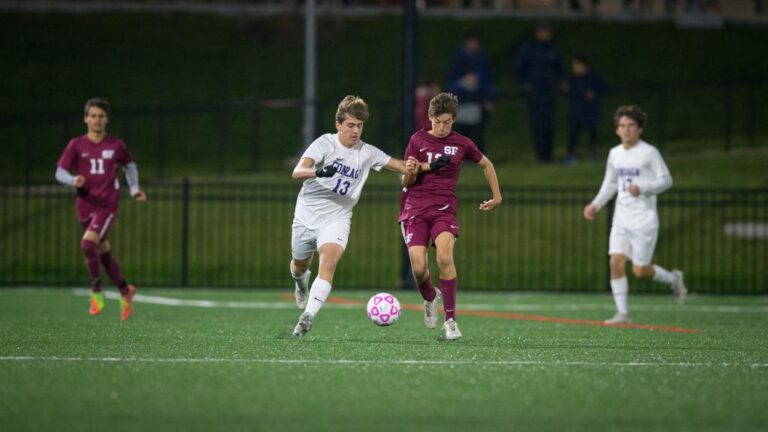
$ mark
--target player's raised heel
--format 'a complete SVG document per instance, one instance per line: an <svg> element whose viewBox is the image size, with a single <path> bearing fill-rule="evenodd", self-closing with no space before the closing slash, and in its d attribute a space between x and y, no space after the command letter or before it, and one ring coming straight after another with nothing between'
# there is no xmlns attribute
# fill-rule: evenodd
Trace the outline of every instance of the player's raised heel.
<svg viewBox="0 0 768 432"><path fill-rule="evenodd" d="M120 297L121 319L123 320L127 320L131 317L132 313L132 300L136 292L136 288L132 285L128 285L128 292Z"/></svg>
<svg viewBox="0 0 768 432"><path fill-rule="evenodd" d="M445 335L446 340L455 340L459 339L462 335L457 324L453 318L444 321L443 328Z"/></svg>
<svg viewBox="0 0 768 432"><path fill-rule="evenodd" d="M298 322L293 331L293 336L297 338L301 338L312 328L314 316L307 312L301 314Z"/></svg>
<svg viewBox="0 0 768 432"><path fill-rule="evenodd" d="M308 300L308 291L309 283L311 275L311 271L307 270L301 277L301 282L297 281L294 281L295 289L295 298L296 304L298 308L303 309L306 307Z"/></svg>
<svg viewBox="0 0 768 432"><path fill-rule="evenodd" d="M672 272L675 277L675 281L672 285L672 289L675 300L678 304L682 304L686 301L688 292L685 286L684 281L684 275L682 271L678 270L673 270Z"/></svg>
<svg viewBox="0 0 768 432"><path fill-rule="evenodd" d="M104 308L104 297L103 293L99 292L97 293L92 293L90 300L90 306L89 313L91 316L95 316L101 313Z"/></svg>
<svg viewBox="0 0 768 432"><path fill-rule="evenodd" d="M436 326L438 317L438 304L441 298L441 292L437 289L435 289L436 295L432 302L424 301L424 322L426 327L433 330Z"/></svg>
<svg viewBox="0 0 768 432"><path fill-rule="evenodd" d="M631 320L628 314L626 314L616 313L613 317L609 319L604 321L605 324L618 324L631 323Z"/></svg>

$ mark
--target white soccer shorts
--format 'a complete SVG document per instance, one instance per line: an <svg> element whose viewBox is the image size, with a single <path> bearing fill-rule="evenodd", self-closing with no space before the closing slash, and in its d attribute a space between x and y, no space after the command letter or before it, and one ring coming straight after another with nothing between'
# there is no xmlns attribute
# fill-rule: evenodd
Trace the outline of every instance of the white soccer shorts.
<svg viewBox="0 0 768 432"><path fill-rule="evenodd" d="M658 229L646 230L629 230L624 228L613 226L610 233L609 242L609 255L620 254L624 255L631 259L633 265L646 266L651 264L657 240L658 233Z"/></svg>
<svg viewBox="0 0 768 432"><path fill-rule="evenodd" d="M293 258L299 260L304 260L308 258L321 246L326 243L336 243L346 250L350 231L350 221L335 221L319 229L311 230L302 225L296 224L292 225L292 236L291 245Z"/></svg>

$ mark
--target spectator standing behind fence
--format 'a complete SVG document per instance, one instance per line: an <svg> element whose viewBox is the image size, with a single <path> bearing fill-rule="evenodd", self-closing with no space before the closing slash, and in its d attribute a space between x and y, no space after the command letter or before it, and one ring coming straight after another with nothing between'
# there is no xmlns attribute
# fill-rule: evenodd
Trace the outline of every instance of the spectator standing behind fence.
<svg viewBox="0 0 768 432"><path fill-rule="evenodd" d="M601 115L602 98L606 91L606 86L601 76L591 68L588 58L583 55L575 55L571 63L571 73L565 87L570 102L569 121L569 132L567 150L566 163L571 165L577 162L575 149L582 130L586 130L589 139L591 160L595 162L598 160L598 127Z"/></svg>
<svg viewBox="0 0 768 432"><path fill-rule="evenodd" d="M459 49L454 57L449 74L448 90L459 98L459 106L454 127L455 131L472 139L481 152L485 153L485 128L487 124L489 114L493 109L493 97L495 89L491 76L486 54L482 48L479 36L471 34L465 38L463 46Z"/></svg>
<svg viewBox="0 0 768 432"><path fill-rule="evenodd" d="M659 229L659 220L656 208L657 196L672 185L672 177L658 150L640 138L646 119L645 113L636 105L619 106L614 116L616 133L622 142L609 152L603 183L596 197L583 210L584 217L589 220L617 194L615 209L609 240L610 283L617 311L613 317L604 322L608 324L630 323L628 301L628 283L625 272L627 260L632 261L634 275L638 278L646 278L669 285L677 302L683 304L687 295L682 270L669 271L658 265L651 265Z"/></svg>
<svg viewBox="0 0 768 432"><path fill-rule="evenodd" d="M383 168L403 174L419 172L420 167L415 158L409 158L408 162L392 158L377 148L362 141L363 124L369 117L368 106L362 98L350 95L345 97L338 106L335 118L337 133L320 135L305 151L293 171L292 178L304 180L297 198L292 228L290 272L295 286L295 296L297 307L304 309L292 334L300 338L312 328L315 317L330 293L335 270L347 245L351 224L352 210L359 199L371 168L378 171ZM309 283L311 273L309 267L316 250L319 254L318 274L310 288Z"/></svg>
<svg viewBox="0 0 768 432"><path fill-rule="evenodd" d="M429 101L435 96L440 93L440 87L436 80L428 80L416 88L415 95L415 105L414 110L415 120L414 124L415 130L419 130L423 128L427 127L431 124L428 115Z"/></svg>
<svg viewBox="0 0 768 432"><path fill-rule="evenodd" d="M84 122L87 127L87 133L70 141L58 161L56 175L57 181L64 185L74 187L77 192L76 206L78 218L84 232L80 244L91 281L90 316L98 315L104 308L104 298L101 288L100 265L104 266L106 272L121 294L120 304L122 321L129 319L132 313L131 301L137 289L126 282L120 265L112 255L108 235L116 219L120 194L117 176L118 168L123 167L131 196L137 201L142 202L146 201L146 194L140 189L137 166L122 139L106 134L106 129L109 119L109 105L106 100L97 98L87 100L84 111ZM77 175L70 174L73 169Z"/></svg>
<svg viewBox="0 0 768 432"><path fill-rule="evenodd" d="M560 53L552 41L554 32L548 23L543 22L536 25L534 41L525 42L516 53L514 61L514 71L528 103L529 119L534 152L538 161L545 163L552 161L552 154L554 135L554 119L556 98L562 83L563 75Z"/></svg>
<svg viewBox="0 0 768 432"><path fill-rule="evenodd" d="M497 177L493 164L469 139L451 130L458 111L459 100L451 93L441 93L430 101L429 114L432 125L431 129L418 130L411 138L405 152L406 158L416 158L420 163L430 163L430 172L420 174L413 170L403 176L402 181L403 188L399 219L404 241L408 248L414 278L424 300L425 324L430 329L435 328L437 323L438 303L442 295L445 317L442 329L447 340L456 340L462 336L455 318L455 309L458 278L453 256L454 245L459 234L459 224L457 219L458 201L455 191L461 168L466 160L473 161L481 167L494 197L479 204L479 211L490 211L500 204L502 200ZM435 246L437 264L439 268L440 290L436 290L433 286L428 263L429 244Z"/></svg>

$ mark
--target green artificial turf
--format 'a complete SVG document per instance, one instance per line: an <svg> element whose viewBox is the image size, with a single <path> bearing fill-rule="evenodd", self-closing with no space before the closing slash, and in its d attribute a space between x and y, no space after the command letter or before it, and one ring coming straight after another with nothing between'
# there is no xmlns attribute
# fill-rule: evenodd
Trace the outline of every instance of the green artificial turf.
<svg viewBox="0 0 768 432"><path fill-rule="evenodd" d="M763 430L768 421L768 299L764 297L724 297L694 296L683 306L675 305L670 295L635 295L630 298L635 328L612 328L595 324L613 314L610 294L571 295L459 293L458 318L464 337L455 343L441 340L439 331L424 328L416 292L394 292L406 308L396 325L382 329L367 321L363 304L374 291L342 291L335 293L316 319L314 328L300 341L290 337L300 311L293 306L290 291L143 289L135 301L133 319L121 323L117 301L109 299L103 313L94 319L87 314L87 291L52 289L0 289L0 422L5 430L111 430L265 430L363 431L418 430ZM187 305L158 304L186 300Z"/></svg>

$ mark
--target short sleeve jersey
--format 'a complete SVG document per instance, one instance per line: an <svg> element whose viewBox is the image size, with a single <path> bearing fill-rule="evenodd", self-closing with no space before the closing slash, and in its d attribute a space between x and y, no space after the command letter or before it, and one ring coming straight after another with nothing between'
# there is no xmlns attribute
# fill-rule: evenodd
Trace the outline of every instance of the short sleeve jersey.
<svg viewBox="0 0 768 432"><path fill-rule="evenodd" d="M119 182L117 176L119 166L125 166L133 160L124 142L119 138L107 135L100 143L94 143L85 135L71 139L57 163L59 167L82 176L86 179L83 187L78 189L78 200L104 210L116 211L119 200Z"/></svg>
<svg viewBox="0 0 768 432"><path fill-rule="evenodd" d="M468 160L477 163L485 156L470 139L455 132L451 132L448 136L441 138L431 135L427 129L422 129L412 136L406 149L404 159L413 156L420 162L431 162L443 155L448 155L451 159L448 165L436 171L419 174L415 182L407 188L401 201L400 222L431 209L437 209L457 213L458 201L455 191L463 161Z"/></svg>
<svg viewBox="0 0 768 432"><path fill-rule="evenodd" d="M607 164L607 173L608 181L615 181L617 186L617 194L613 224L617 226L629 229L657 229L659 225L657 210L657 199L656 195L647 196L642 194L634 198L629 191L629 185L636 184L643 190L643 185L660 177L671 177L669 170L658 150L653 145L641 141L629 149L624 148L621 144L614 147L609 153Z"/></svg>
<svg viewBox="0 0 768 432"><path fill-rule="evenodd" d="M376 147L361 141L349 149L341 144L337 134L324 134L315 140L301 157L313 159L316 167L335 166L338 171L331 177L305 179L297 198L293 224L299 224L311 229L318 229L333 221L346 220L351 221L353 209L361 196L362 190L371 169L378 171L388 164L391 157Z"/></svg>

